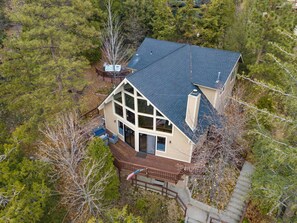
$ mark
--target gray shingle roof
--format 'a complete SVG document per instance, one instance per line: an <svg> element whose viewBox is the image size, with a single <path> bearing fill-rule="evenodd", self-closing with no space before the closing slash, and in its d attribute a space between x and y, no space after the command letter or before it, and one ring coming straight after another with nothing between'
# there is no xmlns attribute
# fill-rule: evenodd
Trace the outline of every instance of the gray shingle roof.
<svg viewBox="0 0 297 223"><path fill-rule="evenodd" d="M217 78L217 72L221 71L220 81L225 82L232 69L240 57L240 54L232 52L199 47L186 44L181 44L157 40L146 38L139 48L134 56L131 60L128 66L137 70L126 78L173 123L193 141L196 141L196 136L202 133L209 125L214 124L219 120L219 116L214 108L200 89L193 84L199 84L215 88L215 82ZM187 98L194 88L197 88L201 96L198 118L198 124L199 128L194 133L185 122L187 103Z"/></svg>
<svg viewBox="0 0 297 223"><path fill-rule="evenodd" d="M217 88L217 84L218 74L220 72L219 78L220 86L224 85L227 79L236 63L241 57L240 53L229 51L202 47L165 41L148 38L146 38L138 49L136 53L129 62L128 67L133 69L138 70L142 69L159 60L171 53L177 54L179 60L183 60L188 57L192 57L192 82L196 84L212 88ZM164 64L164 66L169 67L175 67L175 61L168 61L168 64ZM179 49L185 46L189 46L186 51L180 51Z"/></svg>

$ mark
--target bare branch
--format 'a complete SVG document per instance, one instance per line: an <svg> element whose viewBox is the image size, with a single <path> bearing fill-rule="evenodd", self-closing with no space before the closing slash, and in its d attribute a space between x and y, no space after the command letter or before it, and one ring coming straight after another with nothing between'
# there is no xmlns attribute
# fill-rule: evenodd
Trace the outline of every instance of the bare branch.
<svg viewBox="0 0 297 223"><path fill-rule="evenodd" d="M97 216L101 214L104 206L104 202L103 195L108 181L113 175L112 169L103 172L103 168L105 168L107 154L103 154L96 162L87 154L86 149L90 136L80 127L77 113L70 113L68 114L61 114L53 125L47 124L45 128L42 132L46 139L39 144L40 156L42 159L53 164L55 168L55 174L59 179L60 185L57 187L57 191L62 195L61 202L69 211L70 218L74 221L81 222L85 222L88 217L93 216ZM97 179L99 175L101 179Z"/></svg>

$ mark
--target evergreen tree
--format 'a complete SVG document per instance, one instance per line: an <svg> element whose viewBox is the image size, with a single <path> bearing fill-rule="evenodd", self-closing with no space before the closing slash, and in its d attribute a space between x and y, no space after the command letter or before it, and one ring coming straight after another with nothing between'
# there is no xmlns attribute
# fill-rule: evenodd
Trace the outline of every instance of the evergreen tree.
<svg viewBox="0 0 297 223"><path fill-rule="evenodd" d="M44 163L27 159L21 154L19 145L13 144L8 145L4 145L0 147L0 221L3 222L38 222L43 217L46 206L47 206L51 190L48 185L47 176L49 169Z"/></svg>
<svg viewBox="0 0 297 223"><path fill-rule="evenodd" d="M296 151L297 147L296 134L296 127L297 119L296 112L297 106L296 102L297 94L297 75L295 67L297 55L295 49L297 42L297 38L293 35L293 30L296 24L296 15L287 1L274 0L272 1L249 1L247 5L250 7L248 15L247 32L246 54L249 72L248 77L242 76L243 80L248 80L247 86L249 93L246 97L246 100L254 104L248 117L251 117L250 128L250 133L254 137L250 140L252 145L253 158L255 162L256 171L253 177L252 190L252 198L264 212L277 218L284 218L282 211L283 207L291 209L292 213L296 212L293 205L296 201L296 184L297 162ZM297 217L295 213L292 219Z"/></svg>
<svg viewBox="0 0 297 223"><path fill-rule="evenodd" d="M132 49L136 49L146 36L150 36L152 32L151 21L153 17L154 13L153 8L153 2L150 0L124 0L123 5L121 12L123 24L122 26L125 39L125 43L129 45Z"/></svg>
<svg viewBox="0 0 297 223"><path fill-rule="evenodd" d="M199 41L197 41L197 44L204 46L218 48L222 48L224 40L226 36L227 29L233 24L235 11L235 5L233 0L212 0L210 3L202 5L200 12L201 14L201 18L199 21Z"/></svg>
<svg viewBox="0 0 297 223"><path fill-rule="evenodd" d="M76 0L70 2L66 0L59 1L55 0L46 1L42 0L32 1L27 0L22 4L17 4L13 6L14 11L9 16L11 21L22 26L22 30L19 36L15 36L4 42L3 63L1 66L2 75L1 84L1 102L9 113L14 113L14 120L18 120L18 124L22 124L22 134L32 131L37 130L37 124L45 118L56 112L73 105L77 100L78 94L85 84L82 78L82 74L84 70L88 65L86 58L82 56L85 51L93 47L93 38L97 38L97 33L88 20L93 14L93 9L92 4L88 1ZM29 134L30 137L35 134Z"/></svg>
<svg viewBox="0 0 297 223"><path fill-rule="evenodd" d="M198 10L194 7L194 2L191 0L187 0L185 1L186 5L182 7L177 10L176 17L176 26L178 37L178 41L196 44L198 40L199 34L198 28L199 16Z"/></svg>
<svg viewBox="0 0 297 223"><path fill-rule="evenodd" d="M174 41L176 38L176 32L175 19L171 9L167 2L167 0L155 0L154 3L154 10L155 14L152 21L153 35L154 38L163 40Z"/></svg>

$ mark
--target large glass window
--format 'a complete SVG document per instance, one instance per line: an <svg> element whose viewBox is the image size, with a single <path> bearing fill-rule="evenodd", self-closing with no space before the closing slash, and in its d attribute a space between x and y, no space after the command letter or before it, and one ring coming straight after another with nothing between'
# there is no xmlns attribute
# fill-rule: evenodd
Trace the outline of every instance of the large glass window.
<svg viewBox="0 0 297 223"><path fill-rule="evenodd" d="M139 127L149 129L153 129L153 119L154 118L145 116L139 115L138 116L138 121Z"/></svg>
<svg viewBox="0 0 297 223"><path fill-rule="evenodd" d="M127 109L126 110L126 119L133 124L135 124L135 114Z"/></svg>
<svg viewBox="0 0 297 223"><path fill-rule="evenodd" d="M134 94L134 90L132 86L131 85L127 83L124 87L124 90L132 94Z"/></svg>
<svg viewBox="0 0 297 223"><path fill-rule="evenodd" d="M160 113L161 112L156 111L156 115L162 117L164 116Z"/></svg>
<svg viewBox="0 0 297 223"><path fill-rule="evenodd" d="M118 93L114 95L114 100L118 101L118 102L122 103L122 96L121 92Z"/></svg>
<svg viewBox="0 0 297 223"><path fill-rule="evenodd" d="M159 131L165 132L172 133L172 125L169 125L169 121L164 119L158 119L157 117L156 122L156 129Z"/></svg>
<svg viewBox="0 0 297 223"><path fill-rule="evenodd" d="M153 114L153 107L150 105L148 105L146 100L138 99L138 112L149 114Z"/></svg>
<svg viewBox="0 0 297 223"><path fill-rule="evenodd" d="M159 137L158 135L157 140L157 150L159 151L163 151L164 153L165 149L166 138L162 137Z"/></svg>
<svg viewBox="0 0 297 223"><path fill-rule="evenodd" d="M127 94L125 94L125 102L126 106L134 110L134 98Z"/></svg>
<svg viewBox="0 0 297 223"><path fill-rule="evenodd" d="M115 113L122 117L123 117L123 110L122 106L116 103L114 103L115 111Z"/></svg>
<svg viewBox="0 0 297 223"><path fill-rule="evenodd" d="M118 130L119 134L124 135L124 126L122 122L120 121L118 121Z"/></svg>

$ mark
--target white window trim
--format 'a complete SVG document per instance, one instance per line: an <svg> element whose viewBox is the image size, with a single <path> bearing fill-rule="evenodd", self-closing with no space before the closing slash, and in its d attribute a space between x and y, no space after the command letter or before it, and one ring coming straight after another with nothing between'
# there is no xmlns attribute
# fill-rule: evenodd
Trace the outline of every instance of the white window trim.
<svg viewBox="0 0 297 223"><path fill-rule="evenodd" d="M156 138L155 141L155 156L158 156L156 152L164 153L164 155L167 151L167 145L168 139L167 141L167 136L161 136L153 133L153 134L149 132L142 131L142 128L139 132L138 130L138 142L139 140L139 134L143 134L153 136ZM163 151L157 149L157 137L160 137L165 138L165 150ZM146 130L145 128L144 130ZM169 158L168 156L167 158Z"/></svg>
<svg viewBox="0 0 297 223"><path fill-rule="evenodd" d="M124 127L125 124L120 120L118 118L117 123L118 134L123 137L125 136ZM119 128L119 123L121 122L123 126L123 134L120 133Z"/></svg>

